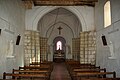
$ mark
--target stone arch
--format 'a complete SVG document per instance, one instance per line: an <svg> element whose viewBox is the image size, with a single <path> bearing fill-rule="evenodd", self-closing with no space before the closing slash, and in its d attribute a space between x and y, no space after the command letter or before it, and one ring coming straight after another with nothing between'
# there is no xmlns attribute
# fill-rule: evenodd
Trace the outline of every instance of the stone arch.
<svg viewBox="0 0 120 80"><path fill-rule="evenodd" d="M37 26L40 19L46 14L55 9L60 8L59 6L53 6L49 7L44 7L43 9L39 8L37 9L36 13L33 18L32 25L33 30L37 30L37 27L39 26ZM84 26L86 26L86 23L83 16L82 16L81 12L74 7L70 6L72 7L63 7L61 8L65 8L65 9L70 11L75 15L78 17L79 21L80 22L82 27L82 31L85 31L86 30Z"/></svg>

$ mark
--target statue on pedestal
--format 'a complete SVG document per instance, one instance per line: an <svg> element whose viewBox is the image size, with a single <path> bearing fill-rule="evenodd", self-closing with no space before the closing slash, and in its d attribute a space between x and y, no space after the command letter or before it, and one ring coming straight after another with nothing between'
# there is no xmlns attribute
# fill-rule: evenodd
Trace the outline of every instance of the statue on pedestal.
<svg viewBox="0 0 120 80"><path fill-rule="evenodd" d="M12 39L9 43L8 48L8 55L6 56L10 57L13 57L14 49L14 43Z"/></svg>
<svg viewBox="0 0 120 80"><path fill-rule="evenodd" d="M111 40L110 43L108 45L110 52L110 58L109 56L110 59L115 58L115 55L114 46Z"/></svg>

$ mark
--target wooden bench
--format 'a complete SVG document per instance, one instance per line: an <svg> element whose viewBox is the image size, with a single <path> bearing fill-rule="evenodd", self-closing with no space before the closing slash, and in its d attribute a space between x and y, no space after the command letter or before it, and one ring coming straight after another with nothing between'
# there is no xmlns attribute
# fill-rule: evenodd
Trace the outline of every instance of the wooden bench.
<svg viewBox="0 0 120 80"><path fill-rule="evenodd" d="M39 73L37 72L39 70L40 73L43 73L43 71L47 71L47 72L49 79L52 71L52 70L51 66L46 65L43 65L39 66L29 66L19 67L19 70L30 70L26 72L29 73L27 72L31 73L32 71L32 73L34 72L37 73L35 72ZM19 71L22 72L27 73L24 71ZM33 70L34 70L35 71L33 71ZM36 70L37 70L37 71L36 71Z"/></svg>
<svg viewBox="0 0 120 80"><path fill-rule="evenodd" d="M50 75L52 71L52 68L49 66L25 66L23 67L19 67L19 70L47 70L49 73Z"/></svg>
<svg viewBox="0 0 120 80"><path fill-rule="evenodd" d="M79 71L78 72L82 71L80 72L84 71L83 72L87 71L85 72L90 71L94 71L92 70L97 71L99 71L97 70L102 71L104 69L100 69L100 65L99 67L93 66L88 66L82 67L84 66L80 67L82 66L71 66L68 70L71 76L71 73Z"/></svg>
<svg viewBox="0 0 120 80"><path fill-rule="evenodd" d="M106 72L106 68L102 69L75 69L77 68L73 69L73 72L102 72L100 71Z"/></svg>
<svg viewBox="0 0 120 80"><path fill-rule="evenodd" d="M40 67L45 66L49 66L52 72L53 68L53 62L49 61L46 61L41 63L39 62L33 62L28 66L42 66Z"/></svg>
<svg viewBox="0 0 120 80"><path fill-rule="evenodd" d="M76 68L87 68L85 69L90 68L88 69L96 68L100 69L100 66L96 67L95 65L89 64L83 64L77 63L79 64L75 63L76 64L72 63L74 64L67 64L68 71L69 70Z"/></svg>
<svg viewBox="0 0 120 80"><path fill-rule="evenodd" d="M39 65L43 64L52 65L54 63L50 61L45 61L43 62L33 62L29 65Z"/></svg>
<svg viewBox="0 0 120 80"><path fill-rule="evenodd" d="M18 77L23 78L39 78L39 80L42 80L40 79L44 80L48 80L48 78L46 74L18 74L8 73L4 72L3 75L3 79L6 79L7 76L10 76L15 78L16 79L20 78Z"/></svg>
<svg viewBox="0 0 120 80"><path fill-rule="evenodd" d="M33 69L36 70L34 69L39 70L50 70L51 69L50 66L25 66L23 67L19 67L19 70L28 70L26 69L31 70Z"/></svg>
<svg viewBox="0 0 120 80"><path fill-rule="evenodd" d="M100 66L98 66L87 64L79 64L77 65L68 65L72 68L100 68Z"/></svg>
<svg viewBox="0 0 120 80"><path fill-rule="evenodd" d="M90 79L84 78L79 79L82 80L120 80L120 78L88 78Z"/></svg>
<svg viewBox="0 0 120 80"><path fill-rule="evenodd" d="M74 67L81 68L88 68L95 67L95 65L89 64L82 64L78 61L72 60L68 61L70 60L66 61L66 64L68 71L72 68L76 68Z"/></svg>
<svg viewBox="0 0 120 80"><path fill-rule="evenodd" d="M75 69L77 68L73 69L73 70L69 72L72 79L73 79L73 75L76 75L76 73L80 73L91 72L106 72L106 68L102 69Z"/></svg>
<svg viewBox="0 0 120 80"><path fill-rule="evenodd" d="M75 80L73 79L78 80L79 80L83 77L87 78L86 77L88 78L93 77L97 78L99 76L100 78L100 76L104 78L106 78L106 75L111 74L113 75L113 78L116 78L116 73L114 72L76 72L76 74L72 75L72 79Z"/></svg>
<svg viewBox="0 0 120 80"><path fill-rule="evenodd" d="M16 80L14 79L0 79L1 80Z"/></svg>
<svg viewBox="0 0 120 80"><path fill-rule="evenodd" d="M16 73L49 73L49 71L47 70L21 70L13 69L13 74Z"/></svg>
<svg viewBox="0 0 120 80"><path fill-rule="evenodd" d="M70 71L70 74L71 76L79 72L83 73L81 72L85 73L86 72L106 72L106 71L105 67L104 69L73 69L73 71Z"/></svg>
<svg viewBox="0 0 120 80"><path fill-rule="evenodd" d="M75 61L75 60L68 60L68 61L66 61L66 65L69 73L71 77L73 75L74 72L82 72L83 71L83 72L85 72L84 70L86 69L86 72L88 72L88 71L91 72L92 71L92 72L95 72L95 71L93 71L93 70L98 69L96 71L98 71L99 70L99 71L102 71L103 69L100 70L100 66L97 66L97 67L95 65L92 65L92 64L80 64L80 62L79 61ZM78 70L78 69L82 69L82 71L76 71L76 70ZM91 68L92 70L90 70ZM74 70L75 70L75 71ZM71 78L72 78L72 77Z"/></svg>
<svg viewBox="0 0 120 80"><path fill-rule="evenodd" d="M13 74L17 73L22 74L46 74L50 79L51 72L47 70L21 70L13 69L13 73L12 71Z"/></svg>

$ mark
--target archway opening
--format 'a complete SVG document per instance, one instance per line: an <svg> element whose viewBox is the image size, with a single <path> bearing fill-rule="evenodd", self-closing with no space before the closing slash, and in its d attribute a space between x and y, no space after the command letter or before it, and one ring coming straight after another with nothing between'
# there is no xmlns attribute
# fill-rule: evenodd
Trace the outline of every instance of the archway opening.
<svg viewBox="0 0 120 80"><path fill-rule="evenodd" d="M53 45L53 52L54 52L53 56L53 60L54 62L58 62L65 61L65 57L66 49L65 43L66 45L66 41L63 37L59 36L57 37L53 40L54 47Z"/></svg>
<svg viewBox="0 0 120 80"><path fill-rule="evenodd" d="M48 38L47 42L49 46L50 44L51 46L50 52L53 54L48 54L48 60L54 61L53 60L53 56L56 51L56 46L58 46L54 43L52 43L55 38L55 37L59 36L57 37L64 37L65 41L67 42L66 45L67 45L70 45L71 48L72 46L71 44L72 38L79 37L79 34L82 30L82 26L81 22L76 14L74 14L74 13L71 9L64 7L59 7L52 10L53 11L49 10L48 13L44 14L40 19L37 26L37 30L40 32L40 36ZM64 45L62 41L61 40L62 45L60 49L65 53L67 54L63 54L66 56L64 57L68 59L72 58L72 54L68 54L69 50L68 51L68 46L67 47L66 49L65 43ZM62 29L60 32L58 29L60 26Z"/></svg>

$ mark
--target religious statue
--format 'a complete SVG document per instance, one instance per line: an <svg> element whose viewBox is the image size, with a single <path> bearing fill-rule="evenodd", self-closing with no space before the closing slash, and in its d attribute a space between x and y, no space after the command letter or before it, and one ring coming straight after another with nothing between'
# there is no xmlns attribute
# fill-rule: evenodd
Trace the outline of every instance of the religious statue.
<svg viewBox="0 0 120 80"><path fill-rule="evenodd" d="M50 47L52 46L48 45L47 53L50 54L51 54L50 49Z"/></svg>
<svg viewBox="0 0 120 80"><path fill-rule="evenodd" d="M110 52L110 57L108 58L114 58L115 57L114 46L111 40L110 43L108 45Z"/></svg>
<svg viewBox="0 0 120 80"><path fill-rule="evenodd" d="M68 47L68 54L71 54L71 48L69 44Z"/></svg>
<svg viewBox="0 0 120 80"><path fill-rule="evenodd" d="M11 56L13 56L13 51L14 53L13 49L14 47L14 43L12 39L9 43L8 50L8 54L9 58Z"/></svg>

